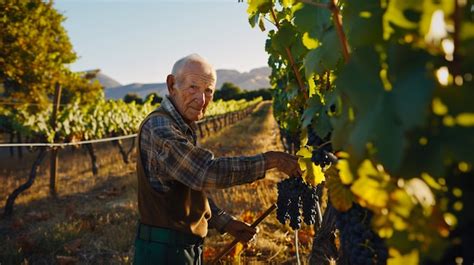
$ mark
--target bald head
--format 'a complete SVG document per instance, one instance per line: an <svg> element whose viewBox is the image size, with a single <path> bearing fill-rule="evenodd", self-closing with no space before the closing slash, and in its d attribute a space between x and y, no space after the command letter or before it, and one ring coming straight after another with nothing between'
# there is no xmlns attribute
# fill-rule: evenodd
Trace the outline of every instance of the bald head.
<svg viewBox="0 0 474 265"><path fill-rule="evenodd" d="M171 100L186 122L195 122L203 117L207 106L212 100L215 88L216 80L216 72L210 63L202 57L196 54L191 54L177 61L174 65L172 70L172 74L168 75L167 80L167 85Z"/></svg>
<svg viewBox="0 0 474 265"><path fill-rule="evenodd" d="M186 70L190 68L200 71L206 75L215 82L216 80L216 71L212 66L206 59L195 53L184 57L175 62L173 66L171 74L176 78L176 84L179 88L179 86L183 80L183 70Z"/></svg>

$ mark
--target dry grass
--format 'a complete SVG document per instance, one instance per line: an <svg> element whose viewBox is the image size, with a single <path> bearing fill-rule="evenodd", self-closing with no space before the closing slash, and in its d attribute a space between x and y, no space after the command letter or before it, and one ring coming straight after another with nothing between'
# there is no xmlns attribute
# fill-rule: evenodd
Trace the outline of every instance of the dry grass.
<svg viewBox="0 0 474 265"><path fill-rule="evenodd" d="M13 218L0 220L0 263L5 264L129 264L133 255L133 242L137 220L136 205L136 186L133 160L129 165L123 163L116 149L108 145L98 146L98 153L100 164L100 174L96 178L91 174L89 159L84 151L62 151L59 184L59 199L53 199L48 196L48 185L47 166L43 166L33 187L18 198ZM210 149L218 156L251 155L271 150L281 150L276 124L271 113L270 104L266 103L250 117L203 140L200 144ZM295 263L294 256L293 232L288 228L278 223L273 212L259 227L261 231L255 244L240 252L235 251L222 262L229 263L257 264L261 263L270 264ZM270 170L265 179L255 183L217 191L211 194L218 205L241 220L251 222L276 200L276 181L285 176ZM7 195L20 184L26 180L29 165L19 162L16 158L1 162L0 181L0 206L3 206ZM205 251L206 260L210 260L232 238L228 235L223 236L211 230L207 239ZM300 250L304 264L311 245L311 231L307 228L300 232ZM32 162L29 154L23 161ZM50 160L46 159L42 165L47 165Z"/></svg>
<svg viewBox="0 0 474 265"><path fill-rule="evenodd" d="M35 182L32 187L17 198L13 218L0 220L0 264L128 264L133 254L131 247L133 241L137 219L136 208L136 189L134 169L134 163L125 164L116 149L108 143L96 146L100 167L99 176L92 176L89 158L84 150L60 150L60 166L58 182L58 199L49 198L49 161L48 156L43 162ZM8 194L25 181L34 155L26 153L24 159L13 158L8 161L3 160L2 164L0 193L2 210Z"/></svg>
<svg viewBox="0 0 474 265"><path fill-rule="evenodd" d="M218 134L205 139L200 143L205 147L211 149L218 156L251 155L272 150L284 150L280 141L278 127L273 117L271 107L264 104L254 115L253 119L248 119L230 128L224 130ZM212 192L211 196L220 207L241 220L251 223L275 202L277 193L276 183L286 175L272 170L266 173L265 179L253 183ZM259 225L260 232L256 243L240 253L234 253L226 258L223 263L234 263L236 259L243 263L260 264L268 264L297 263L294 259L295 252L293 230L278 223L274 212ZM212 259L213 253L219 252L226 243L233 241L230 236L222 236L215 231L211 231L206 240L206 246L208 250L208 260ZM300 252L303 265L307 263L306 258L310 250L312 239L312 230L307 227L300 232Z"/></svg>

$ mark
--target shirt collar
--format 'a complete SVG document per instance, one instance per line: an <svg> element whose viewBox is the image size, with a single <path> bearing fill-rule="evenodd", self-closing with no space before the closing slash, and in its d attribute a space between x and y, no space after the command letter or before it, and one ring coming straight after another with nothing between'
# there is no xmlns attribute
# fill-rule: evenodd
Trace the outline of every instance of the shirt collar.
<svg viewBox="0 0 474 265"><path fill-rule="evenodd" d="M163 99L160 105L164 110L168 112L171 116L177 123L180 128L185 132L189 129L191 129L192 133L195 134L195 130L197 129L197 125L196 122L192 122L191 124L187 124L184 120L182 116L177 110L172 101L169 97L169 95L166 95Z"/></svg>

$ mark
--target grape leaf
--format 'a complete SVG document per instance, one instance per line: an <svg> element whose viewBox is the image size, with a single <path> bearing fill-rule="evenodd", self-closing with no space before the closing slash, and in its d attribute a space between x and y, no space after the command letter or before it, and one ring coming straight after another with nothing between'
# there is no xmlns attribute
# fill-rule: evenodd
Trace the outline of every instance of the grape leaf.
<svg viewBox="0 0 474 265"><path fill-rule="evenodd" d="M269 12L273 5L272 0L249 0L248 2L248 6L247 13L250 14L254 14L258 12L262 13L266 13Z"/></svg>
<svg viewBox="0 0 474 265"><path fill-rule="evenodd" d="M294 6L294 4L296 0L281 0L279 1L282 6L285 7L291 7L293 4Z"/></svg>
<svg viewBox="0 0 474 265"><path fill-rule="evenodd" d="M318 47L319 45L319 43L317 39L311 38L307 32L306 31L303 35L302 40L303 45L308 49L314 49Z"/></svg>
<svg viewBox="0 0 474 265"><path fill-rule="evenodd" d="M413 49L406 45L391 45L388 50L388 56L389 78L393 86L393 92L396 114L405 129L410 129L414 127L423 125L426 120L434 89L435 84L432 76L427 69L428 54L419 50Z"/></svg>
<svg viewBox="0 0 474 265"><path fill-rule="evenodd" d="M272 47L286 58L286 53L285 48L290 48L290 47L296 39L296 35L297 33L295 30L294 26L293 26L289 23L282 23L279 29L273 36L271 40L271 43Z"/></svg>
<svg viewBox="0 0 474 265"><path fill-rule="evenodd" d="M423 125L426 119L434 84L431 78L427 78L427 70L425 64L426 55L413 55L414 51L409 51L407 47L397 47L393 47L389 55L389 78L393 86L392 91L385 91L381 79L373 76L378 76L381 68L377 53L371 48L361 48L353 53L351 60L343 70L336 81L336 87L348 95L354 108L356 117L349 141L351 153L351 157L357 161L363 158L368 143L374 144L373 150L379 160L389 171L394 172L400 169L406 143L404 134L415 127ZM409 54L411 62L408 71L401 68L408 63L396 58L404 57ZM400 74L390 74L392 71ZM414 71L418 75L411 75Z"/></svg>
<svg viewBox="0 0 474 265"><path fill-rule="evenodd" d="M354 177L351 171L348 161L344 159L340 159L337 164L336 167L339 171L339 174L342 184L347 185L351 184L353 182L354 178Z"/></svg>
<svg viewBox="0 0 474 265"><path fill-rule="evenodd" d="M352 193L360 198L364 203L377 208L382 208L386 207L389 198L387 190L385 189L384 178L383 173L374 168L369 160L365 160L360 166L357 172L359 176L354 182L351 187Z"/></svg>
<svg viewBox="0 0 474 265"><path fill-rule="evenodd" d="M321 74L329 70L334 70L337 64L342 57L342 51L340 43L338 37L334 28L332 28L325 32L321 39L320 45L316 49L310 50L304 59L305 73L307 79L316 74Z"/></svg>
<svg viewBox="0 0 474 265"><path fill-rule="evenodd" d="M303 175L302 176L305 181L306 182L313 186L315 186L319 184L325 180L325 178L324 174L321 169L321 167L317 166L311 161L312 153L312 148L310 147L302 147L297 153L296 155L299 156L298 162L301 170L303 171Z"/></svg>
<svg viewBox="0 0 474 265"><path fill-rule="evenodd" d="M308 106L305 110L303 114L302 121L302 127L307 127L312 121L316 114L320 112L320 111L323 107L321 100L321 98L316 94L315 93L308 101Z"/></svg>
<svg viewBox="0 0 474 265"><path fill-rule="evenodd" d="M324 31L329 28L332 24L331 17L331 13L329 9L317 7L307 4L301 4L301 3L292 7L294 19L294 24L301 33L307 32L311 38L316 39L321 39Z"/></svg>
<svg viewBox="0 0 474 265"><path fill-rule="evenodd" d="M324 107L320 109L320 110L314 118L312 123L313 129L314 127L315 132L319 137L324 138L332 131L332 127L325 107Z"/></svg>
<svg viewBox="0 0 474 265"><path fill-rule="evenodd" d="M354 201L354 197L352 193L349 188L342 183L336 168L332 167L325 171L327 181L327 185L329 194L329 198L333 207L339 211L345 211L349 210L352 206L352 202Z"/></svg>
<svg viewBox="0 0 474 265"><path fill-rule="evenodd" d="M342 105L338 114L331 117L330 121L333 128L331 135L331 142L334 150L340 150L348 144L349 135L352 130L352 123L350 118L350 114L352 111L347 101L347 96L343 95L338 97L339 101L341 101Z"/></svg>
<svg viewBox="0 0 474 265"><path fill-rule="evenodd" d="M391 34L395 32L395 30L392 25L396 25L398 27L406 29L415 29L419 26L416 22L408 20L404 13L405 11L409 10L413 10L421 13L423 6L418 3L420 2L414 1L397 0L393 0L389 2L386 12L385 12L383 17L384 33L384 38L387 39L389 38Z"/></svg>
<svg viewBox="0 0 474 265"><path fill-rule="evenodd" d="M409 253L404 255L397 252L396 253L391 255L387 261L387 265L400 265L415 264L419 264L419 251L415 249ZM405 242L409 240L405 239L402 239L403 241L401 242Z"/></svg>
<svg viewBox="0 0 474 265"><path fill-rule="evenodd" d="M357 0L353 1L348 1L345 7L342 11L343 15L343 22L344 28L347 33L347 37L351 47L355 47L367 45L372 45L375 43L379 43L383 41L382 29L382 19L383 11L380 6L380 1L376 0ZM366 29L370 28L370 30Z"/></svg>
<svg viewBox="0 0 474 265"><path fill-rule="evenodd" d="M260 13L256 12L251 14L250 14L248 19L249 21L249 23L253 29L255 26L258 22L260 17Z"/></svg>

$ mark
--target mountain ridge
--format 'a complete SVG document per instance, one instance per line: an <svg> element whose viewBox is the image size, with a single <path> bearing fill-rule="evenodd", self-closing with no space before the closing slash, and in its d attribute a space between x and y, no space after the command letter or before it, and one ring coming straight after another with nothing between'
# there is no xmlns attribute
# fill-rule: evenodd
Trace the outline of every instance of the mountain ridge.
<svg viewBox="0 0 474 265"><path fill-rule="evenodd" d="M94 70L97 71L96 77L92 80L97 80L104 88L105 95L107 99L122 99L127 93L133 93L143 98L149 94L154 92L161 96L167 95L168 93L166 83L134 83L123 85L100 71ZM262 88L270 88L269 77L271 70L269 67L260 67L258 68L254 68L247 72L241 72L231 69L220 69L216 70L217 78L216 88L220 89L223 83L228 82L232 83L244 90L250 91Z"/></svg>

